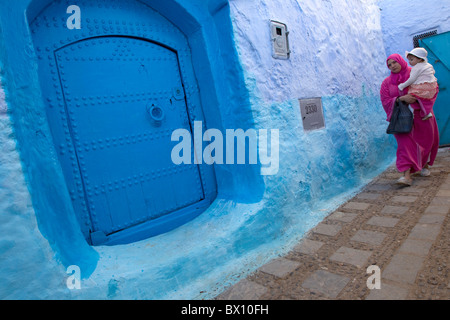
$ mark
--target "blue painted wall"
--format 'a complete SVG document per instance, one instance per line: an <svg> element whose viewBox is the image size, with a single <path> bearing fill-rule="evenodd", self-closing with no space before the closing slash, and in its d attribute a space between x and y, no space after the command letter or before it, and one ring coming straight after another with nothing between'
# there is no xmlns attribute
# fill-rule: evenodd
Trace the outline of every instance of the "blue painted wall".
<svg viewBox="0 0 450 320"><path fill-rule="evenodd" d="M405 51L410 51L413 47L413 38L415 35L425 33L431 30L437 30L438 33L443 33L450 30L450 22L448 18L450 14L450 7L444 1L434 0L430 0L425 3L418 0L411 1L403 0L394 2L387 0L378 0L381 11L381 24L383 32L383 40L385 44L386 54L388 56L393 53L404 55ZM398 12L403 12L401 20L398 17ZM416 11L420 7L420 14Z"/></svg>
<svg viewBox="0 0 450 320"><path fill-rule="evenodd" d="M6 103L0 114L2 152L0 166L0 220L0 297L26 299L32 298L181 299L210 298L243 276L289 248L336 207L392 162L396 148L385 132L385 118L378 97L378 88L385 74L384 52L377 8L371 0L350 4L336 0L326 2L289 0L280 8L276 1L231 1L213 0L145 1L179 27L188 37L208 128L227 129L278 129L280 133L280 157L278 174L261 177L259 165L215 165L219 196L208 210L191 222L168 233L129 245L91 247L87 245L78 227L53 146L40 94L36 58L28 26L29 21L50 1L0 1L0 73ZM326 129L303 133L298 98L322 97ZM291 59L284 61L272 59L268 23L270 19L286 22L290 31ZM72 264L80 266L82 279L81 290L69 290L65 284L66 268Z"/></svg>

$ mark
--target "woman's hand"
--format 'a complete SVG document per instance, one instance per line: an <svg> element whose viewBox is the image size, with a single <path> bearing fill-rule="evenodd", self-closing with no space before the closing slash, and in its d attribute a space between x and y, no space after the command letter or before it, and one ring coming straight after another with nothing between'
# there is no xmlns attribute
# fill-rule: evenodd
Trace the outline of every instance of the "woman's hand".
<svg viewBox="0 0 450 320"><path fill-rule="evenodd" d="M399 97L399 100L406 102L404 103L412 104L418 101L417 100L413 95L412 95L409 94Z"/></svg>

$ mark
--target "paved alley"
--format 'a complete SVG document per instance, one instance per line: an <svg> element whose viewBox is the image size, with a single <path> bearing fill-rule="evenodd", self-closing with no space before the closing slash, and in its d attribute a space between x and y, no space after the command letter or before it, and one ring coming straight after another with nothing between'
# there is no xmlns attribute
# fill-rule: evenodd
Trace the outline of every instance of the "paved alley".
<svg viewBox="0 0 450 320"><path fill-rule="evenodd" d="M217 297L221 300L235 300L307 300L311 299L356 300L391 299L396 300L421 299L450 300L449 260L450 230L449 220L450 204L450 148L441 148L430 177L415 175L412 187L402 187L394 184L400 176L394 164L364 188L356 196L333 212L305 236L303 240L289 253L270 262Z"/></svg>

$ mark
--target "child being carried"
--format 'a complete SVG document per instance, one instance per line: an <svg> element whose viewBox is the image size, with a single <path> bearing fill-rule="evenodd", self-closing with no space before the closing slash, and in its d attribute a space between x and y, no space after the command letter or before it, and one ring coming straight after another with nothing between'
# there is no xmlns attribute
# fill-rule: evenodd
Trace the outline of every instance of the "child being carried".
<svg viewBox="0 0 450 320"><path fill-rule="evenodd" d="M437 80L434 75L435 71L432 65L428 63L427 57L428 53L424 48L415 48L410 52L406 52L406 56L412 67L409 79L405 82L400 84L397 88L402 91L409 86L408 94L411 94L420 99L432 99L435 97L437 90ZM432 117L432 112L424 110L421 103L421 114L422 120L426 120Z"/></svg>

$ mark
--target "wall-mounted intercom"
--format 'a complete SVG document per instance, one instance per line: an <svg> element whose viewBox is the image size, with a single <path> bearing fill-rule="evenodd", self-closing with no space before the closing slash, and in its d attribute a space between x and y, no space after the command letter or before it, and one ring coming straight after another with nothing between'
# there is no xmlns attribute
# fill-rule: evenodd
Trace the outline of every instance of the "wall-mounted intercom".
<svg viewBox="0 0 450 320"><path fill-rule="evenodd" d="M271 35L272 45L273 49L272 56L278 59L289 59L290 52L289 48L288 33L286 24L276 21L272 20L270 21Z"/></svg>

